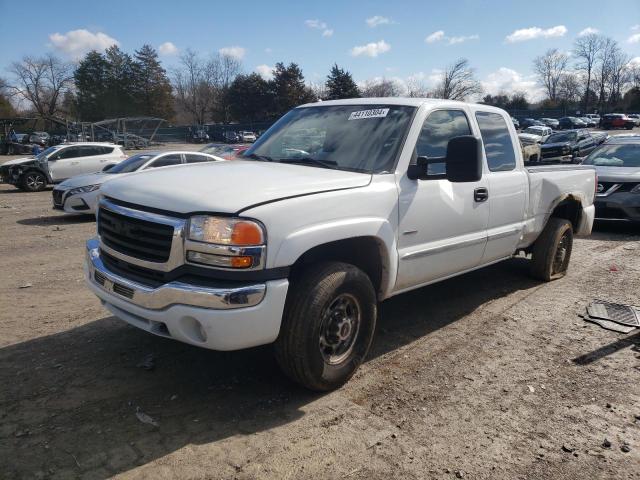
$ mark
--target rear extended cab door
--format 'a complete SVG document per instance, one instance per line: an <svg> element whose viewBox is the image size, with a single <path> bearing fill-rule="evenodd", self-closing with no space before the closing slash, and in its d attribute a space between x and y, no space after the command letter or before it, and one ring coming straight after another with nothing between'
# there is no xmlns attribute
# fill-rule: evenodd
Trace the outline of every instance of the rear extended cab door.
<svg viewBox="0 0 640 480"><path fill-rule="evenodd" d="M473 105L470 107L482 137L484 159L488 170L486 177L488 184L488 196L489 216L487 228L487 242L481 264L490 263L511 256L515 251L521 237L524 226L524 218L529 192L527 175L525 171L517 134L508 115L502 110Z"/></svg>

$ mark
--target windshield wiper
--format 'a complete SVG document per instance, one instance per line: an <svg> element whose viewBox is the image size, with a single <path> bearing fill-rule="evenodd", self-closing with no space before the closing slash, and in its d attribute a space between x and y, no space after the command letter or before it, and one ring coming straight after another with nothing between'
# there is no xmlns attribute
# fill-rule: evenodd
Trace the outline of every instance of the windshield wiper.
<svg viewBox="0 0 640 480"><path fill-rule="evenodd" d="M328 160L323 160L317 159L310 157L300 157L298 158L285 158L277 160L281 163L302 164L313 164L321 167L330 169L338 165L336 161Z"/></svg>
<svg viewBox="0 0 640 480"><path fill-rule="evenodd" d="M260 155L253 153L248 155L244 155L239 158L249 158L261 161L267 161L271 162L275 160L274 159L268 156L264 155Z"/></svg>

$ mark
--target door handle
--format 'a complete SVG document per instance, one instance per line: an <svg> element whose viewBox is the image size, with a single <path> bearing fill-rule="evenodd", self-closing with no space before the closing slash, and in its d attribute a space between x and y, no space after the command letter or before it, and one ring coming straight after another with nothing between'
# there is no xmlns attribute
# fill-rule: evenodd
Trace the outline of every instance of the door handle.
<svg viewBox="0 0 640 480"><path fill-rule="evenodd" d="M485 187L479 187L474 190L474 201L477 202L485 202L489 197L489 193L487 188Z"/></svg>

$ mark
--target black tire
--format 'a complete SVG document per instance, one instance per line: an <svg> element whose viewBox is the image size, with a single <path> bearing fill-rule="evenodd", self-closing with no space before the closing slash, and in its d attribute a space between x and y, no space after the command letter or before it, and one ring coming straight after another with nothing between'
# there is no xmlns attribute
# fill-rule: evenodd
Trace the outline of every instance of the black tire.
<svg viewBox="0 0 640 480"><path fill-rule="evenodd" d="M366 357L374 335L377 313L377 301L374 288L369 278L364 272L352 265L338 262L326 262L312 265L302 274L292 281L286 302L279 336L275 343L275 352L278 363L285 374L294 381L306 388L317 391L328 391L340 387L352 376ZM338 334L344 336L351 332L351 338L340 340ZM355 318L356 322L348 321L349 317ZM341 344L339 349L335 344Z"/></svg>
<svg viewBox="0 0 640 480"><path fill-rule="evenodd" d="M47 184L47 180L45 176L42 172L34 171L28 171L24 173L20 182L22 187L25 191L34 192L38 192L44 190Z"/></svg>
<svg viewBox="0 0 640 480"><path fill-rule="evenodd" d="M544 281L551 281L564 277L567 271L571 255L573 239L573 228L571 222L565 219L551 217L547 224L533 246L531 265L531 275L535 278Z"/></svg>

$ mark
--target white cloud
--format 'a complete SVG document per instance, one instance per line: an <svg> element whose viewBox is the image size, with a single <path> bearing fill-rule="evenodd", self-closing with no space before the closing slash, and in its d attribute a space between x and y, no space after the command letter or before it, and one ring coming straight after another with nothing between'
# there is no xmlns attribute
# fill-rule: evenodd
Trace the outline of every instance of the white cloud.
<svg viewBox="0 0 640 480"><path fill-rule="evenodd" d="M516 30L505 38L507 43L513 43L541 38L552 38L564 36L567 32L567 28L563 25L559 25L547 29L543 29L538 27L533 27Z"/></svg>
<svg viewBox="0 0 640 480"><path fill-rule="evenodd" d="M362 55L372 57L376 57L381 54L387 52L391 49L391 46L383 40L376 42L372 42L365 45L353 47L350 52L353 57Z"/></svg>
<svg viewBox="0 0 640 480"><path fill-rule="evenodd" d="M425 42L428 43L434 43L439 41L445 38L445 36L444 31L440 30L435 32L434 32L425 38Z"/></svg>
<svg viewBox="0 0 640 480"><path fill-rule="evenodd" d="M512 69L506 67L502 67L491 73L481 82L484 92L493 95L502 93L525 92L529 101L536 101L544 98L544 91L538 84L533 76L524 76Z"/></svg>
<svg viewBox="0 0 640 480"><path fill-rule="evenodd" d="M311 20L306 20L304 25L312 29L322 30L322 37L331 37L334 33L333 29L329 28L328 24L318 19L313 19Z"/></svg>
<svg viewBox="0 0 640 480"><path fill-rule="evenodd" d="M434 43L442 41L446 41L448 45L453 45L463 43L470 40L475 40L479 39L479 35L475 34L466 36L454 36L452 37L446 36L444 30L439 30L428 35L425 39L425 43Z"/></svg>
<svg viewBox="0 0 640 480"><path fill-rule="evenodd" d="M265 64L255 66L255 70L263 79L267 80L271 80L273 77L273 72L274 68Z"/></svg>
<svg viewBox="0 0 640 480"><path fill-rule="evenodd" d="M170 56L168 55L173 55L177 54L178 50L178 48L171 42L165 42L160 45L159 44L158 50L161 55Z"/></svg>
<svg viewBox="0 0 640 480"><path fill-rule="evenodd" d="M640 31L640 24L637 24L631 27L630 28L631 31Z"/></svg>
<svg viewBox="0 0 640 480"><path fill-rule="evenodd" d="M266 52L264 53L271 54L273 52L272 48L267 47L264 51Z"/></svg>
<svg viewBox="0 0 640 480"><path fill-rule="evenodd" d="M380 25L383 25L392 23L391 19L382 16L376 15L374 16L366 19L366 23L370 28L374 28Z"/></svg>
<svg viewBox="0 0 640 480"><path fill-rule="evenodd" d="M627 65L630 67L639 67L640 69L640 56L639 56L632 58L628 63Z"/></svg>
<svg viewBox="0 0 640 480"><path fill-rule="evenodd" d="M64 34L57 33L49 34L50 46L74 59L79 59L87 53L93 50L101 52L113 45L121 45L117 40L102 32L93 33L85 29L71 30Z"/></svg>
<svg viewBox="0 0 640 480"><path fill-rule="evenodd" d="M592 34L596 34L599 33L599 30L595 28L591 27L586 27L586 28L579 32L578 37L581 37Z"/></svg>
<svg viewBox="0 0 640 480"><path fill-rule="evenodd" d="M479 35L475 34L473 35L452 37L448 38L448 44L451 45L462 43L463 43L470 40L475 40L479 39Z"/></svg>
<svg viewBox="0 0 640 480"><path fill-rule="evenodd" d="M245 48L238 46L231 46L229 47L224 47L219 49L219 53L222 55L226 55L240 60L244 57L246 52Z"/></svg>
<svg viewBox="0 0 640 480"><path fill-rule="evenodd" d="M637 33L632 35L627 39L627 43L631 43L632 44L636 43L640 43L640 33Z"/></svg>

